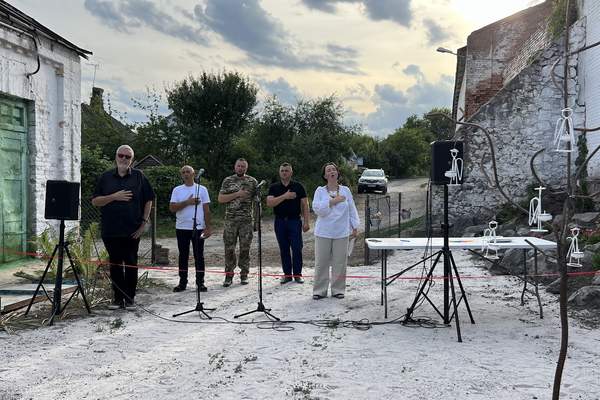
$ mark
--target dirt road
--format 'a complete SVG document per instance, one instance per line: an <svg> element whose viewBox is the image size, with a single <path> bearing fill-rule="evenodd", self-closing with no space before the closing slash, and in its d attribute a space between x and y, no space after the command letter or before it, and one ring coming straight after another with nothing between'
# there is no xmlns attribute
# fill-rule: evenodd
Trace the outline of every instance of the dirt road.
<svg viewBox="0 0 600 400"><path fill-rule="evenodd" d="M426 179L422 178L391 180L388 187L388 193L393 200L397 202L397 192L403 192L403 203L402 208L417 210L423 208L422 202L424 198ZM278 246L274 231L272 218L267 218L262 220L261 229L261 243L263 267L280 265L280 258ZM224 261L222 237L222 229L217 229L205 243L205 258L207 270L218 270L224 268ZM313 230L316 217L312 212L311 230L303 235L304 243L304 265L309 268L314 267L314 239ZM176 238L160 238L159 243L164 247L170 249L169 255L170 265L176 265L178 255ZM368 194L355 194L355 200L361 221L360 233L364 231L365 200ZM359 265L363 263L363 250L362 241L357 241L349 265ZM255 232L251 250L251 268L256 267L258 260L258 236ZM413 217L418 216L417 212Z"/></svg>

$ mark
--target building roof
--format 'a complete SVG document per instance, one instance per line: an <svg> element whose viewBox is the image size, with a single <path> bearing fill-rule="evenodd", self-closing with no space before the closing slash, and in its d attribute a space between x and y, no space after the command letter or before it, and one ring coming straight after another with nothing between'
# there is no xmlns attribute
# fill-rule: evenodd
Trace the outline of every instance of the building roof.
<svg viewBox="0 0 600 400"><path fill-rule="evenodd" d="M148 155L146 156L140 160L135 162L133 166L134 168L143 169L151 167L164 165L158 158L152 155Z"/></svg>
<svg viewBox="0 0 600 400"><path fill-rule="evenodd" d="M7 1L0 0L0 23L11 27L17 30L29 33L35 37L35 35L43 36L48 39L57 43L75 52L80 56L86 59L92 54L92 52L79 47L59 35L29 16L6 2Z"/></svg>

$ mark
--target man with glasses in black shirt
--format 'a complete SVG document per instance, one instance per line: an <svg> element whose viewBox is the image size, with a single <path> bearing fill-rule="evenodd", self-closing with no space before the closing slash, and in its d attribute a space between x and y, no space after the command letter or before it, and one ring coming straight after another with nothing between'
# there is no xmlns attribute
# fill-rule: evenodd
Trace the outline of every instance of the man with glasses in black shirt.
<svg viewBox="0 0 600 400"><path fill-rule="evenodd" d="M284 276L280 279L280 283L284 284L294 280L298 283L303 283L302 272L302 251L303 245L302 232L307 232L310 228L310 221L309 208L305 189L299 182L291 180L293 172L291 164L287 163L282 163L279 169L280 182L275 183L270 186L266 202L267 206L274 207L275 220L274 227L277 240L279 245L283 272Z"/></svg>
<svg viewBox="0 0 600 400"><path fill-rule="evenodd" d="M115 157L116 168L106 171L99 178L92 199L92 204L101 209L101 231L103 241L109 255L110 273L114 295L113 303L107 308L114 309L124 308L128 310L135 310L134 300L138 278L137 255L140 238L149 225L152 202L155 197L154 192L149 182L140 170L131 168L134 156L134 150L129 145L122 145L117 149Z"/></svg>

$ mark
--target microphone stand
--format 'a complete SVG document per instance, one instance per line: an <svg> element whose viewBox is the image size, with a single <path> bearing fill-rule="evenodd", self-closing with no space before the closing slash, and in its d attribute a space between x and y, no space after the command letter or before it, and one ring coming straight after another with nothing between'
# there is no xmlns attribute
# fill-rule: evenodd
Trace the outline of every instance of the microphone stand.
<svg viewBox="0 0 600 400"><path fill-rule="evenodd" d="M257 205L257 218L258 226L257 230L258 240L258 265L259 269L258 282L258 288L259 300L258 304L257 309L234 316L234 318L237 318L248 315L258 312L262 312L267 316L277 321L281 320L270 313L271 309L267 309L264 305L263 301L262 278L263 278L262 269L262 246L261 239L262 241L261 228L261 197L260 184L256 190L255 201ZM265 182L263 181L261 184Z"/></svg>
<svg viewBox="0 0 600 400"><path fill-rule="evenodd" d="M192 234L192 242L194 257L194 266L196 265L199 252L198 244L199 240L204 240L202 236L198 237L197 220L197 211L198 207L200 182L201 172L197 178L198 181L196 187L194 212ZM216 308L205 308L201 300L200 282L198 282L198 272L195 267L196 273L196 291L197 303L195 308L190 310L175 314L173 314L173 317L177 317L186 314L196 311L200 314L201 319L203 315L207 319L212 319L212 317L205 312L208 311L214 311Z"/></svg>

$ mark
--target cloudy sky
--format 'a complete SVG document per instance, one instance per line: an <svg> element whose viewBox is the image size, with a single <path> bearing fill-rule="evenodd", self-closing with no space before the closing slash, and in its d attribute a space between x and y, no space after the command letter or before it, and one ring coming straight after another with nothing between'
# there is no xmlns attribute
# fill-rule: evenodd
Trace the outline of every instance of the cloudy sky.
<svg viewBox="0 0 600 400"><path fill-rule="evenodd" d="M133 107L132 98L143 99L147 87L161 91L187 76L203 72L237 71L246 75L259 86L261 99L274 94L284 103L294 104L297 100L336 95L344 104L347 122L361 123L367 133L381 137L389 135L412 114L421 114L436 106L451 106L455 60L453 55L437 53L435 48L442 46L453 50L464 45L470 32L541 1L536 0L8 0L15 6L67 39L95 54L87 61L82 59L82 99L88 103L93 82L110 94L112 107L126 113L129 120L143 120L143 113Z"/></svg>

